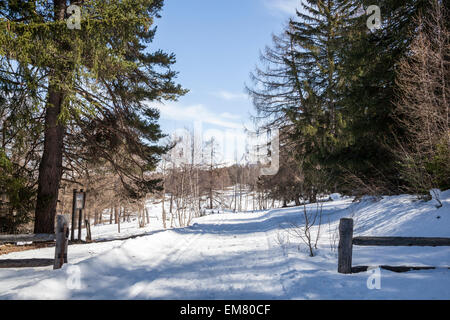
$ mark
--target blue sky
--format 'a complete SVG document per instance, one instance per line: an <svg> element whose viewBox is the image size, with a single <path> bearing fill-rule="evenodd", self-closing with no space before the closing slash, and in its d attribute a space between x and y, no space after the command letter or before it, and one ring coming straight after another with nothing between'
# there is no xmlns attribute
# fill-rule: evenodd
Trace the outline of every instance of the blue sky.
<svg viewBox="0 0 450 320"><path fill-rule="evenodd" d="M254 112L252 104L244 92L245 83L249 83L249 74L258 62L259 54L271 41L271 34L280 32L290 16L294 14L300 0L166 0L161 19L155 20L158 28L155 40L148 49L162 49L176 54L177 62L173 69L179 72L178 82L191 91L177 102L169 102L159 107L161 112L161 127L166 134L184 128L194 128L194 122L207 140L211 135L224 137L218 139L228 149L223 151L223 156L228 159L235 151L230 146L238 141L240 152L242 151L243 127L250 123L250 113Z"/></svg>

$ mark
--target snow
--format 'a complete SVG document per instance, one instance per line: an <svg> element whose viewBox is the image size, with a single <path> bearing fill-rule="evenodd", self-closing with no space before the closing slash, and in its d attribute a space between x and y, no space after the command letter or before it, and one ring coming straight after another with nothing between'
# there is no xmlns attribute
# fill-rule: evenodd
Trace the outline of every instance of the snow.
<svg viewBox="0 0 450 320"><path fill-rule="evenodd" d="M341 194L337 193L334 193L330 195L329 198L332 201L336 201L341 199Z"/></svg>
<svg viewBox="0 0 450 320"><path fill-rule="evenodd" d="M315 257L309 257L308 251L300 239L287 232L293 223L302 224L303 207L284 208L252 213L229 213L213 214L193 220L190 227L162 230L156 219L145 230L137 229L137 221L121 224L122 233L118 235L114 226L93 227L94 238L114 238L145 232L145 236L133 239L69 246L69 263L55 272L52 267L13 269L0 269L0 299L251 299L450 299L450 270L444 267L450 266L450 247L354 247L353 265L394 265L437 266L436 270L416 271L396 273L381 269L380 289L369 289L368 284L372 271L349 275L337 274L337 228L340 218L353 217L355 226L354 235L450 237L450 190L439 195L444 206L438 209L433 201L423 202L410 195L384 197L380 199L367 199L352 204L352 198L336 197L331 201L323 203L323 221L318 249ZM38 249L1 255L0 259L51 258L55 252L53 248ZM315 203L306 207L313 211Z"/></svg>

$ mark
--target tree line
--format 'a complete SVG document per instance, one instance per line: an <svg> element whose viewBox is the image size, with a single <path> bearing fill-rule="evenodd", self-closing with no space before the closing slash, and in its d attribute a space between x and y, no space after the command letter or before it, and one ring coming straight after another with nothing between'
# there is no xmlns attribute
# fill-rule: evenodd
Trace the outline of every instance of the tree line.
<svg viewBox="0 0 450 320"><path fill-rule="evenodd" d="M321 193L338 192L351 195L413 193L424 197L433 188L448 189L450 185L449 74L449 7L447 1L435 0L376 1L334 0L305 0L281 33L273 36L272 44L261 53L260 64L252 74L247 90L253 99L256 112L254 119L258 126L263 129L278 128L280 132L281 167L277 175L263 178L261 182L267 186L272 197L285 201L306 201L315 202ZM371 5L377 5L381 10L381 22L378 29L368 28L368 16L365 10Z"/></svg>
<svg viewBox="0 0 450 320"><path fill-rule="evenodd" d="M260 64L252 74L247 90L256 109L254 119L260 131L277 129L280 134L280 167L276 175L259 177L259 167L246 164L227 166L216 162L214 141L208 141L198 150L187 150L190 161L178 163L171 152L177 143L166 139L158 124L159 112L152 105L156 102L176 100L188 91L175 82L177 73L171 68L176 61L174 54L148 48L156 34L155 19L160 17L163 0L103 1L86 0L22 1L0 0L0 202L9 204L7 216L0 208L0 223L11 232L32 219L35 233L53 233L55 213L68 211L72 188L88 189L89 213L96 223L102 223L107 211L109 223L117 223L135 213L141 226L148 223L148 213L144 209L149 197L161 204L164 226L187 225L192 218L204 214L204 209L223 208L234 211L266 209L279 204L317 202L324 193L338 192L351 195L413 193L423 196L432 188L448 189L450 185L449 76L449 5L445 0L305 0L284 29L261 54ZM72 29L67 26L69 5L82 7L81 29ZM375 3L381 10L381 23L378 29L369 29L366 9Z"/></svg>
<svg viewBox="0 0 450 320"><path fill-rule="evenodd" d="M21 223L30 218L29 211L34 210L34 233L53 233L59 192L63 182L79 185L101 172L108 172L115 183L105 182L109 188L129 199L140 199L159 188L159 181L148 174L156 168L161 156L171 148L159 142L164 136L158 124L159 113L151 103L176 99L187 91L174 81L177 74L171 67L175 62L175 54L147 50L156 33L155 19L159 18L163 0L113 1L72 0L36 1L22 1L0 0L0 106L1 128L0 171L0 191L7 200L16 223ZM68 28L67 20L70 16L69 5L77 5L82 8L81 29Z"/></svg>

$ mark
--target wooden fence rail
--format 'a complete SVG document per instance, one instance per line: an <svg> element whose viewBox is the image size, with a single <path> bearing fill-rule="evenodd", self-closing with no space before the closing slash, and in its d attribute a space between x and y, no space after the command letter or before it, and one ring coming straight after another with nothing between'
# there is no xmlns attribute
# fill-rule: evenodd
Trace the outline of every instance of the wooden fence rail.
<svg viewBox="0 0 450 320"><path fill-rule="evenodd" d="M48 242L53 241L57 238L55 234L18 234L16 235L0 235L0 243L8 243L27 242Z"/></svg>
<svg viewBox="0 0 450 320"><path fill-rule="evenodd" d="M32 242L47 242L56 240L55 253L53 264L53 269L60 269L64 263L68 262L67 254L68 252L68 247L69 227L66 218L62 215L57 215L57 224L55 234L32 234L10 235L0 235L0 243ZM5 267L19 267L19 265L30 266L29 264L39 260L41 265L45 263L43 261L48 259L32 259L28 261L21 262L9 260L2 264L0 266Z"/></svg>
<svg viewBox="0 0 450 320"><path fill-rule="evenodd" d="M364 246L434 246L450 246L450 238L439 238L409 237L354 237L353 240L353 245Z"/></svg>
<svg viewBox="0 0 450 320"><path fill-rule="evenodd" d="M430 246L434 247L439 246L450 246L450 238L402 237L353 237L353 219L345 218L340 220L339 229L338 263L338 273L348 274L352 273L352 269L356 272L367 269L364 267L360 267L352 268L352 249L353 245L364 246ZM429 269L434 267L398 267L382 266L386 269L403 271L422 269Z"/></svg>

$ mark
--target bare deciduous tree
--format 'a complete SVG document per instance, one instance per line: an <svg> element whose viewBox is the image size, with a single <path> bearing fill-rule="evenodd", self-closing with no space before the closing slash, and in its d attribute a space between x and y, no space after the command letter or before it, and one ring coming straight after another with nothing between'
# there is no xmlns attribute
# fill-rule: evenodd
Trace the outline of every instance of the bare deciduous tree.
<svg viewBox="0 0 450 320"><path fill-rule="evenodd" d="M399 139L397 151L401 165L403 178L409 183L413 192L423 194L434 188L449 188L450 174L450 136L449 123L450 111L449 107L450 79L450 33L448 27L449 12L443 1L435 0L430 0L429 11L417 18L417 29L413 31L411 35L414 39L410 49L410 55L402 60L398 67L397 83L399 88L398 95L396 117L403 126L407 138Z"/></svg>

